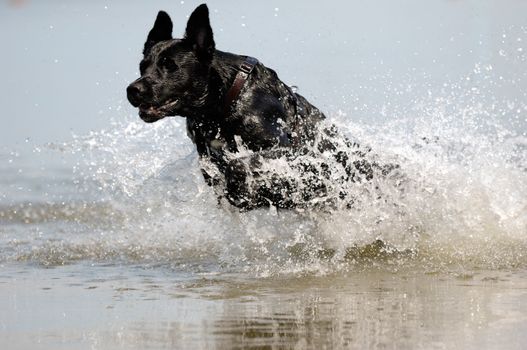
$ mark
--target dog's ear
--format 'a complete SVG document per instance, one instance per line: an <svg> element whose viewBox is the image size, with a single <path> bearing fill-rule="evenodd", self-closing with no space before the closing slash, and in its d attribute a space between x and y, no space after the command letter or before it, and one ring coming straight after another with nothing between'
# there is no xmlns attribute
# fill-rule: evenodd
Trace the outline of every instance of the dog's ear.
<svg viewBox="0 0 527 350"><path fill-rule="evenodd" d="M144 46L143 54L146 56L150 51L153 46L157 43L161 41L168 40L172 39L172 33L173 25L169 15L163 11L159 11L153 27L150 31Z"/></svg>
<svg viewBox="0 0 527 350"><path fill-rule="evenodd" d="M185 35L185 40L190 44L191 44L194 51L200 60L211 60L215 47L212 30L209 19L209 12L206 4L202 4L196 8L191 15L187 23Z"/></svg>

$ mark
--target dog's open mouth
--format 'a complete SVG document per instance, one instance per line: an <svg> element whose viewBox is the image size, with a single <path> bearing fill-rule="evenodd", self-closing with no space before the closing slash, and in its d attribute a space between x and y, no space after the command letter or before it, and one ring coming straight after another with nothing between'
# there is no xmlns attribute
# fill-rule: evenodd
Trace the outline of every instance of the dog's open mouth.
<svg viewBox="0 0 527 350"><path fill-rule="evenodd" d="M144 122L151 123L157 121L167 116L171 115L174 111L179 102L178 98L175 100L169 100L160 106L155 106L143 104L139 105L139 115Z"/></svg>

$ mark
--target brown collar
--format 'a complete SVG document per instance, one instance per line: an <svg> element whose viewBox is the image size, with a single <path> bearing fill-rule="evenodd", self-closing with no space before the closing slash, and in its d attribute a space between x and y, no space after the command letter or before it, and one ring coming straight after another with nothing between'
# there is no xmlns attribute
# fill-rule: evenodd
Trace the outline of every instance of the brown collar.
<svg viewBox="0 0 527 350"><path fill-rule="evenodd" d="M258 59L248 56L247 56L245 60L241 63L238 69L239 70L230 89L227 92L224 103L224 110L225 116L229 114L243 87L249 76L258 62Z"/></svg>

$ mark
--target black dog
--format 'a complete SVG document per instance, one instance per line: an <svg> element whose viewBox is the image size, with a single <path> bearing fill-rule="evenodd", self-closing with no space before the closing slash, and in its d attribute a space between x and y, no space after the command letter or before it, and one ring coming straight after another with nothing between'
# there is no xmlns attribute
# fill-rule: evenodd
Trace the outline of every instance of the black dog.
<svg viewBox="0 0 527 350"><path fill-rule="evenodd" d="M128 86L127 95L131 105L138 107L141 119L150 124L167 116L179 115L186 117L188 134L196 145L202 164L202 172L208 184L220 189L218 194L237 207L247 209L270 205L283 208L305 206L310 200L323 196L328 190L321 179L331 179L331 170L326 163L317 168L306 162L298 162L299 173L310 174L300 179L292 179L275 172L263 170L262 164L268 160L285 159L292 162L300 155L309 155L314 149L318 152L330 151L343 169L341 180L346 181L371 178L376 164L362 160L349 161L349 153L338 150L332 139L337 134L334 128L319 128L320 121L326 118L319 110L281 81L273 70L264 66L252 57L237 55L216 50L206 4L201 4L190 16L183 39L172 39L172 22L167 13L160 11L144 45L144 58L140 64L141 77ZM354 150L352 154L362 156L362 151ZM349 141L346 146L354 147ZM346 193L338 193L342 198Z"/></svg>

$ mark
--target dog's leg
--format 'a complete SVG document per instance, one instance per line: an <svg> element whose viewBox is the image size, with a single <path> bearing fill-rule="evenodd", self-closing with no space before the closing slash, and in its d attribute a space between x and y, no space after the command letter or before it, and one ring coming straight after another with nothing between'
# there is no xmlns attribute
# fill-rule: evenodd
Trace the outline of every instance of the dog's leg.
<svg viewBox="0 0 527 350"><path fill-rule="evenodd" d="M260 207L273 206L280 208L292 208L300 205L293 199L293 195L298 187L298 181L294 179L286 177L282 174L264 169L263 162L282 157L284 152L281 150L273 150L269 151L262 151L250 156L238 158L230 161L226 169L225 177L226 181L225 192L225 197L234 205L244 210L248 210Z"/></svg>
<svg viewBox="0 0 527 350"><path fill-rule="evenodd" d="M250 209L272 205L278 208L302 208L315 206L328 196L326 184L330 177L331 169L325 164L315 165L298 158L298 154L291 150L283 149L274 149L259 152L247 157L238 158L230 162L226 169L225 177L226 181L225 196L233 205L243 209Z"/></svg>

